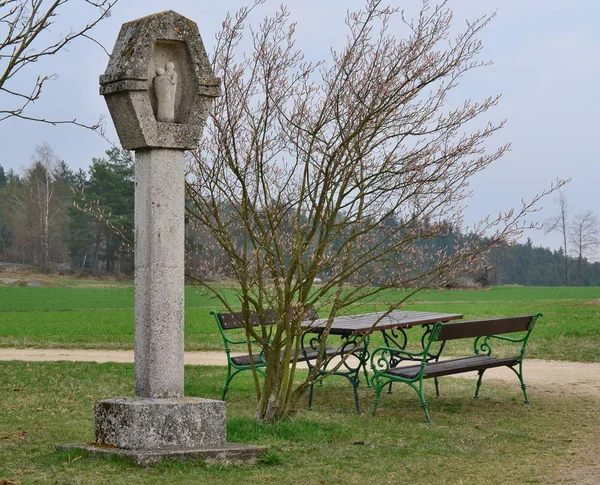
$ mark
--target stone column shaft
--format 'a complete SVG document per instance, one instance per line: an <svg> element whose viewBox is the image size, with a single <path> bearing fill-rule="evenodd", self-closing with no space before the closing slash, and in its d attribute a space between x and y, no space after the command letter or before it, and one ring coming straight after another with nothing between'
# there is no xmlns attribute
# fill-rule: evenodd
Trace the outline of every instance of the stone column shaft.
<svg viewBox="0 0 600 485"><path fill-rule="evenodd" d="M184 386L184 156L184 150L151 148L136 151L135 159L135 397L152 398L175 398L183 396Z"/></svg>

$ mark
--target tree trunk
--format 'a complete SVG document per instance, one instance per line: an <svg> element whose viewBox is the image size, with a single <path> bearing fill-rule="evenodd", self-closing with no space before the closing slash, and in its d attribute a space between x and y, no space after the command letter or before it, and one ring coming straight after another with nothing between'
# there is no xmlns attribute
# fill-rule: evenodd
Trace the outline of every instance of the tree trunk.
<svg viewBox="0 0 600 485"><path fill-rule="evenodd" d="M564 280L565 286L569 286L568 269L568 264L567 243L567 236L566 227L563 227L564 245Z"/></svg>

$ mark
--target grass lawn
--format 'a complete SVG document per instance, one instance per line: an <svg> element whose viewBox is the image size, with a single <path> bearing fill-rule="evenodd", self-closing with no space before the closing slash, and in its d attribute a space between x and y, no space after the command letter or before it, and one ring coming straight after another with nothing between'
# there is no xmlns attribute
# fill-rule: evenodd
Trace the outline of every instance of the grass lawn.
<svg viewBox="0 0 600 485"><path fill-rule="evenodd" d="M56 451L55 446L66 443L93 441L93 404L97 399L133 395L133 365L122 364L1 362L0 383L0 483L7 484L152 484L175 483L263 484L466 483L520 484L525 483L595 483L582 479L598 457L598 399L552 394L535 395L531 406L523 405L518 384L508 386L492 381L484 383L480 400L472 400L474 380L445 378L442 382L442 398L429 400L433 423L427 426L414 391L395 386L393 395L384 395L376 419L368 413L359 416L353 412L352 392L346 379L331 379L316 390L314 411L300 411L295 419L267 426L252 420L253 391L249 376L240 376L230 393L228 405L228 441L269 445L270 451L265 462L255 466L220 467L194 463L181 464L170 461L144 470L116 459L97 458ZM186 367L186 395L218 398L224 377L225 368L207 367ZM372 391L362 386L361 401L366 411L372 405ZM431 382L427 395L434 394Z"/></svg>
<svg viewBox="0 0 600 485"><path fill-rule="evenodd" d="M133 366L125 364L0 362L0 485L60 483L160 484L167 483L278 484L449 483L481 482L498 484L545 483L595 483L594 467L600 457L598 398L551 393L532 395L533 405L524 406L519 386L492 381L484 382L480 400L473 400L474 380L443 378L441 399L433 399L433 382L427 384L432 424L426 425L416 394L406 386L395 385L393 395L383 394L376 419L370 416L374 391L361 385L360 394L364 415L355 415L351 389L347 380L331 378L315 391L314 411L299 410L294 419L267 426L253 420L254 393L249 373L237 377L228 397L228 441L270 446L266 460L255 466L219 467L196 463L167 462L143 470L121 460L55 451L58 444L93 441L93 404L101 398L133 396ZM0 287L0 347L133 348L133 286L127 282L108 285L52 280L52 285L41 287ZM465 314L466 319L543 312L530 341L530 357L600 362L600 288L545 288L503 287L479 291L424 291L405 306L411 309ZM222 343L208 310L221 308L217 303L190 287L186 289L186 349L222 350ZM186 366L186 395L219 398L226 368ZM382 309L384 299L354 308L356 313ZM445 352L459 354L468 350L459 346ZM399 299L402 294L390 292L385 299Z"/></svg>
<svg viewBox="0 0 600 485"><path fill-rule="evenodd" d="M0 347L40 347L129 349L133 347L134 317L134 292L132 284L122 283L111 285L74 284L69 280L54 280L55 287L0 287ZM461 313L467 318L493 317L543 312L544 316L538 323L530 341L528 357L596 362L600 361L600 287L496 287L486 290L423 291L404 306L415 310ZM220 310L220 303L189 286L186 290L186 322L185 337L187 350L222 350L222 343L214 321L207 312L212 309ZM353 308L354 313L373 311L383 308L384 300L396 300L402 297L401 292L389 292L379 300ZM454 352L461 353L467 350L459 347Z"/></svg>

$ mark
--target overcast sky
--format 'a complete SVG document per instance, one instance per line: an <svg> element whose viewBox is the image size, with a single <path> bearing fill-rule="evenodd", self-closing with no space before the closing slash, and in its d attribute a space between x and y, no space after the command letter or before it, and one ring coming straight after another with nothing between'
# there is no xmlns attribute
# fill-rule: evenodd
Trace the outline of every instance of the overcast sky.
<svg viewBox="0 0 600 485"><path fill-rule="evenodd" d="M472 223L488 214L506 210L547 187L557 178L572 178L572 182L563 189L574 214L589 209L600 212L600 156L598 147L600 106L600 2L596 0L452 0L448 3L454 10L457 31L466 21L497 10L497 15L481 36L485 46L480 60L492 60L494 65L472 72L461 81L456 95L480 100L489 95L502 94L500 105L489 115L492 120L508 119L506 128L494 138L494 146L511 141L511 151L472 182L474 195L467 212L468 222ZM108 117L107 136L117 141L104 100L98 93L98 76L104 72L108 59L106 53L94 43L83 40L45 62L32 66L31 74L58 74L58 79L50 83L30 114L60 119L77 118L80 122L93 123L102 113ZM47 142L72 169L87 169L93 157L102 157L109 144L99 136L86 130L70 126L56 127L13 119L0 123L0 165L20 172L28 166L36 144ZM232 0L217 2L190 0L120 0L110 18L101 23L92 35L111 52L122 23L159 11L171 9L197 22L208 52L212 51L215 35L228 11L233 11L250 1ZM362 0L289 0L288 6L297 24L298 44L311 59L327 58L330 45L341 46L346 36L344 21L346 9L360 7ZM78 10L66 8L53 29L54 35L89 18L81 5ZM558 249L561 237L537 231L526 234L537 244ZM556 211L555 196L550 196L543 203L537 219L544 220ZM252 19L257 23L267 13L278 7L282 1L269 0ZM416 0L390 2L411 9L415 7Z"/></svg>

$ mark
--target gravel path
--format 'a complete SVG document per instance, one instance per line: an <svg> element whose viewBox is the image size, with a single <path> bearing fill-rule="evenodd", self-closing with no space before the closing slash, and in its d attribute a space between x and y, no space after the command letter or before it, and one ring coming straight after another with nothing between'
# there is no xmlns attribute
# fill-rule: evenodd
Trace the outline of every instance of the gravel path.
<svg viewBox="0 0 600 485"><path fill-rule="evenodd" d="M600 397L600 363L586 363L530 359L526 359L524 366L524 374L529 390L533 392L545 392L559 394L573 394ZM0 351L0 361L85 361L102 363L106 362L133 363L133 351L50 349L25 349L3 348ZM185 352L185 365L226 365L226 360L223 352ZM486 370L486 379L497 379L513 383L516 378L512 371L506 368L499 368ZM475 378L475 373L460 374L456 377Z"/></svg>

